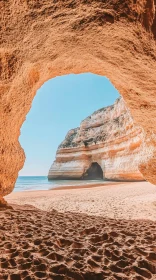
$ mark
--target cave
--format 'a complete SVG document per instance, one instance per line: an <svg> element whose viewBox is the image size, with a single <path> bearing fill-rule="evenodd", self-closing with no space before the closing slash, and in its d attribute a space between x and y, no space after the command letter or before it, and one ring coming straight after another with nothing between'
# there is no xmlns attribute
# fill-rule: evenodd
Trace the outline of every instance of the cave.
<svg viewBox="0 0 156 280"><path fill-rule="evenodd" d="M83 179L86 180L98 180L103 179L103 171L101 167L97 162L93 162L90 166L86 171L83 176Z"/></svg>
<svg viewBox="0 0 156 280"><path fill-rule="evenodd" d="M77 74L89 72L108 77L124 99L136 123L141 125L145 134L143 147L144 157L138 169L149 182L156 184L156 128L155 124L156 116L155 94L156 90L156 77L155 73L156 65L155 22L156 17L154 0L140 1L135 2L123 0L118 2L114 1L60 1L38 1L39 5L34 1L18 1L12 2L8 1L1 1L1 23L0 36L1 40L0 59L0 91L1 97L0 140L1 144L0 151L1 158L0 163L1 174L0 179L0 197L7 195L13 190L19 171L23 166L25 158L25 154L19 142L20 129L31 107L32 101L38 89L47 81L57 76L66 75L73 73ZM109 20L110 10L114 21Z"/></svg>

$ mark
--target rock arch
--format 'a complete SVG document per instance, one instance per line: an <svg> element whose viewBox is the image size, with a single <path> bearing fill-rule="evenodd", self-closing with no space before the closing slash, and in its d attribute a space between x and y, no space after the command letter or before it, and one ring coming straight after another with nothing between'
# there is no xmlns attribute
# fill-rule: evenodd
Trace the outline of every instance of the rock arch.
<svg viewBox="0 0 156 280"><path fill-rule="evenodd" d="M103 179L104 175L103 177L103 171L100 165L101 164L99 164L96 162L92 162L89 167L83 175L83 178L81 179L87 180L102 179Z"/></svg>
<svg viewBox="0 0 156 280"><path fill-rule="evenodd" d="M0 122L0 175L0 195L4 196L12 191L19 171L23 165L25 157L24 152L20 146L18 139L20 134L20 128L26 117L36 92L44 82L56 76L72 73L90 72L108 77L124 98L136 122L142 126L145 132L144 149L147 155L140 167L141 172L147 180L156 184L156 142L155 138L156 128L156 104L155 100L156 88L156 43L155 39L156 29L155 23L156 21L154 0L123 0L117 1L111 0L82 0L49 0L45 1L39 0L14 1L10 0L0 2L1 11L0 18L1 25L0 32L0 97L1 101L0 106L1 117Z"/></svg>

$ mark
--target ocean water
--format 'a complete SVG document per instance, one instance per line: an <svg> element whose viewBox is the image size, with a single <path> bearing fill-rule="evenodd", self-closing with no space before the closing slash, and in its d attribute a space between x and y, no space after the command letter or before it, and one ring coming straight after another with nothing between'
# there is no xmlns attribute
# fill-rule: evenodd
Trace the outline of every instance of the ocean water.
<svg viewBox="0 0 156 280"><path fill-rule="evenodd" d="M89 184L97 182L100 182L100 180L82 180L84 181L78 180L54 180L48 181L48 180L47 176L19 176L16 182L14 190L15 192L20 191L39 190L48 190L56 187L69 186L69 185L74 186L79 186L82 184ZM102 182L104 182L103 180Z"/></svg>

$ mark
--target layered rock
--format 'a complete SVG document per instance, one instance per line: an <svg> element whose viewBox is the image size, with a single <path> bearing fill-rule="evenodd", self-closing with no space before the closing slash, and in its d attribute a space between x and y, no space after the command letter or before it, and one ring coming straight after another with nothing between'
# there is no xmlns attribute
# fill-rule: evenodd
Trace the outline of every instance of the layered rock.
<svg viewBox="0 0 156 280"><path fill-rule="evenodd" d="M114 105L98 110L81 122L80 127L70 130L67 134L64 141L62 142L57 151L56 158L50 169L48 176L49 179L84 179L91 178L91 174L97 169L99 170L99 175L96 171L95 178L100 177L100 167L102 168L103 174L103 178L113 180L129 180L127 181L143 180L143 177L139 170L139 165L142 160L142 145L144 136L144 132L140 126L134 125L134 122L122 98L116 100ZM91 179L95 179L93 175Z"/></svg>

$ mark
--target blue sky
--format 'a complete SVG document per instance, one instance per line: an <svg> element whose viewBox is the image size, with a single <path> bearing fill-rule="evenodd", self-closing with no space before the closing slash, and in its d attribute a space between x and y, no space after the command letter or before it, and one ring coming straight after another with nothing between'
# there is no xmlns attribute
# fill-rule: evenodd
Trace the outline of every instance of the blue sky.
<svg viewBox="0 0 156 280"><path fill-rule="evenodd" d="M55 154L58 146L63 140L68 131L69 130L79 126L81 121L96 110L114 103L114 102L119 96L118 92L107 78L88 73L87 74L73 75L73 74L65 76L57 77L46 82L38 91L33 101L31 109L27 116L26 120L22 126L20 140L21 145L24 149L26 156L25 165L19 174L20 176L47 175L51 164L55 158Z"/></svg>

